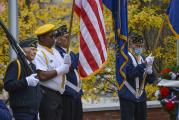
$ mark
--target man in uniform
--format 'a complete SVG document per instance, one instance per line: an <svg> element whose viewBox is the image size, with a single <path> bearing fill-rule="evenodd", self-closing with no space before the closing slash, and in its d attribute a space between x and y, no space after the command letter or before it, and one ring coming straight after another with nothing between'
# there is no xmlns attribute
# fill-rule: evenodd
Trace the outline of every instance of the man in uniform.
<svg viewBox="0 0 179 120"><path fill-rule="evenodd" d="M77 73L78 61L78 54L73 53L75 52L70 51L70 55L72 63L71 64L70 69L66 76L67 81L66 82L65 91L63 95L63 109L62 120L82 120L83 114L81 98L82 92L81 85L81 81L79 78L78 71ZM59 37L57 39L56 44L56 48L62 57L66 54L66 50L68 46L68 40L67 42L68 33L66 25L64 25L60 27L59 30L61 33Z"/></svg>
<svg viewBox="0 0 179 120"><path fill-rule="evenodd" d="M37 77L35 65L32 62L36 54L37 48L37 40L35 39L29 38L31 39L27 39L20 42L20 46L22 47L25 53L27 60L27 61L31 67L34 73L31 73L31 71L25 67L25 66L21 60L19 59L16 60L11 62L6 71L4 81L4 86L5 90L9 92L9 98L10 106L12 109L15 120L37 120L38 118L38 112L40 104L41 98L41 90L39 85L38 84L39 80Z"/></svg>
<svg viewBox="0 0 179 120"><path fill-rule="evenodd" d="M154 57L150 56L148 56L145 60L144 57L142 55L143 48L144 46L144 42L143 37L135 33L134 33L129 36L129 43L130 51L128 54L129 61L128 62L126 66L126 77L127 81L125 83L124 87L119 91L120 105L121 116L121 120L146 120L146 95L145 88L146 82L151 83L155 80L155 76L153 72L152 67L154 59Z"/></svg>
<svg viewBox="0 0 179 120"><path fill-rule="evenodd" d="M64 91L65 83L63 76L67 73L68 73L71 62L70 56L67 54L64 55L64 60L61 56L58 51L54 48L53 48L55 41L53 32L55 26L52 24L47 24L38 28L35 32L39 40L38 51L34 61L36 65L38 77L40 81L41 86L44 91L43 96L41 103L39 112L40 114L40 119L43 120L62 120L61 115L62 117L62 108L63 106L62 95Z"/></svg>

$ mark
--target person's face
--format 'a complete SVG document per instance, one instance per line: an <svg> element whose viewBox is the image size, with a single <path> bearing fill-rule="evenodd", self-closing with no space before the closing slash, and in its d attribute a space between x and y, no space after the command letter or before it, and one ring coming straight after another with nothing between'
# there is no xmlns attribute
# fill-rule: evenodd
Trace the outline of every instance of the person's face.
<svg viewBox="0 0 179 120"><path fill-rule="evenodd" d="M142 48L143 50L144 44L133 43L132 45L131 43L132 48Z"/></svg>
<svg viewBox="0 0 179 120"><path fill-rule="evenodd" d="M68 34L66 34L62 36L57 38L56 45L60 47L67 48L68 46L68 39L67 41Z"/></svg>
<svg viewBox="0 0 179 120"><path fill-rule="evenodd" d="M135 55L141 55L143 52L144 44L133 43L131 46L132 50Z"/></svg>
<svg viewBox="0 0 179 120"><path fill-rule="evenodd" d="M23 48L24 51L28 60L30 61L34 60L35 56L36 56L37 48L33 47L27 47Z"/></svg>
<svg viewBox="0 0 179 120"><path fill-rule="evenodd" d="M50 47L52 47L54 45L55 41L54 37L52 32L51 32L47 34L43 37L44 39L46 44Z"/></svg>

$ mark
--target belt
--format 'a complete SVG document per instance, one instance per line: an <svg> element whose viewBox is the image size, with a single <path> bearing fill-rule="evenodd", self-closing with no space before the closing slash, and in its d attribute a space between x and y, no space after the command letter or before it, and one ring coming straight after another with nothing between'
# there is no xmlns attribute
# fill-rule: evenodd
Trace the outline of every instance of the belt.
<svg viewBox="0 0 179 120"><path fill-rule="evenodd" d="M59 91L55 91L55 90L49 88L42 85L39 86L44 90L47 91L54 93L58 95L62 95L61 94Z"/></svg>

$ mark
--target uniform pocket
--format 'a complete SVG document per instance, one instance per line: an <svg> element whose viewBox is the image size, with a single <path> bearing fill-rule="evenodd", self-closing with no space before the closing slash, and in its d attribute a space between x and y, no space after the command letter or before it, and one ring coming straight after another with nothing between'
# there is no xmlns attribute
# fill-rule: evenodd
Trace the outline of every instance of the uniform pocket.
<svg viewBox="0 0 179 120"><path fill-rule="evenodd" d="M53 60L51 59L50 59L48 64L48 68L51 69L55 69L55 64Z"/></svg>

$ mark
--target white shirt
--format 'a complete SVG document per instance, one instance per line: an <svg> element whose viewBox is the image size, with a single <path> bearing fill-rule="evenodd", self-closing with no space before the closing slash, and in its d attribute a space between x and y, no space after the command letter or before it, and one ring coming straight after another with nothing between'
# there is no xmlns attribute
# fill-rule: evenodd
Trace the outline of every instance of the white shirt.
<svg viewBox="0 0 179 120"><path fill-rule="evenodd" d="M62 65L63 62L64 64L64 61L60 54L59 53L55 48L52 48L52 53L47 50L44 46L38 45L37 49L38 49L36 56L34 60L35 65L37 70L48 71L54 70ZM65 89L61 87L62 81L62 75L57 75L57 76L53 78L46 81L40 81L40 84L53 90L58 91L62 94L63 94L64 90Z"/></svg>

